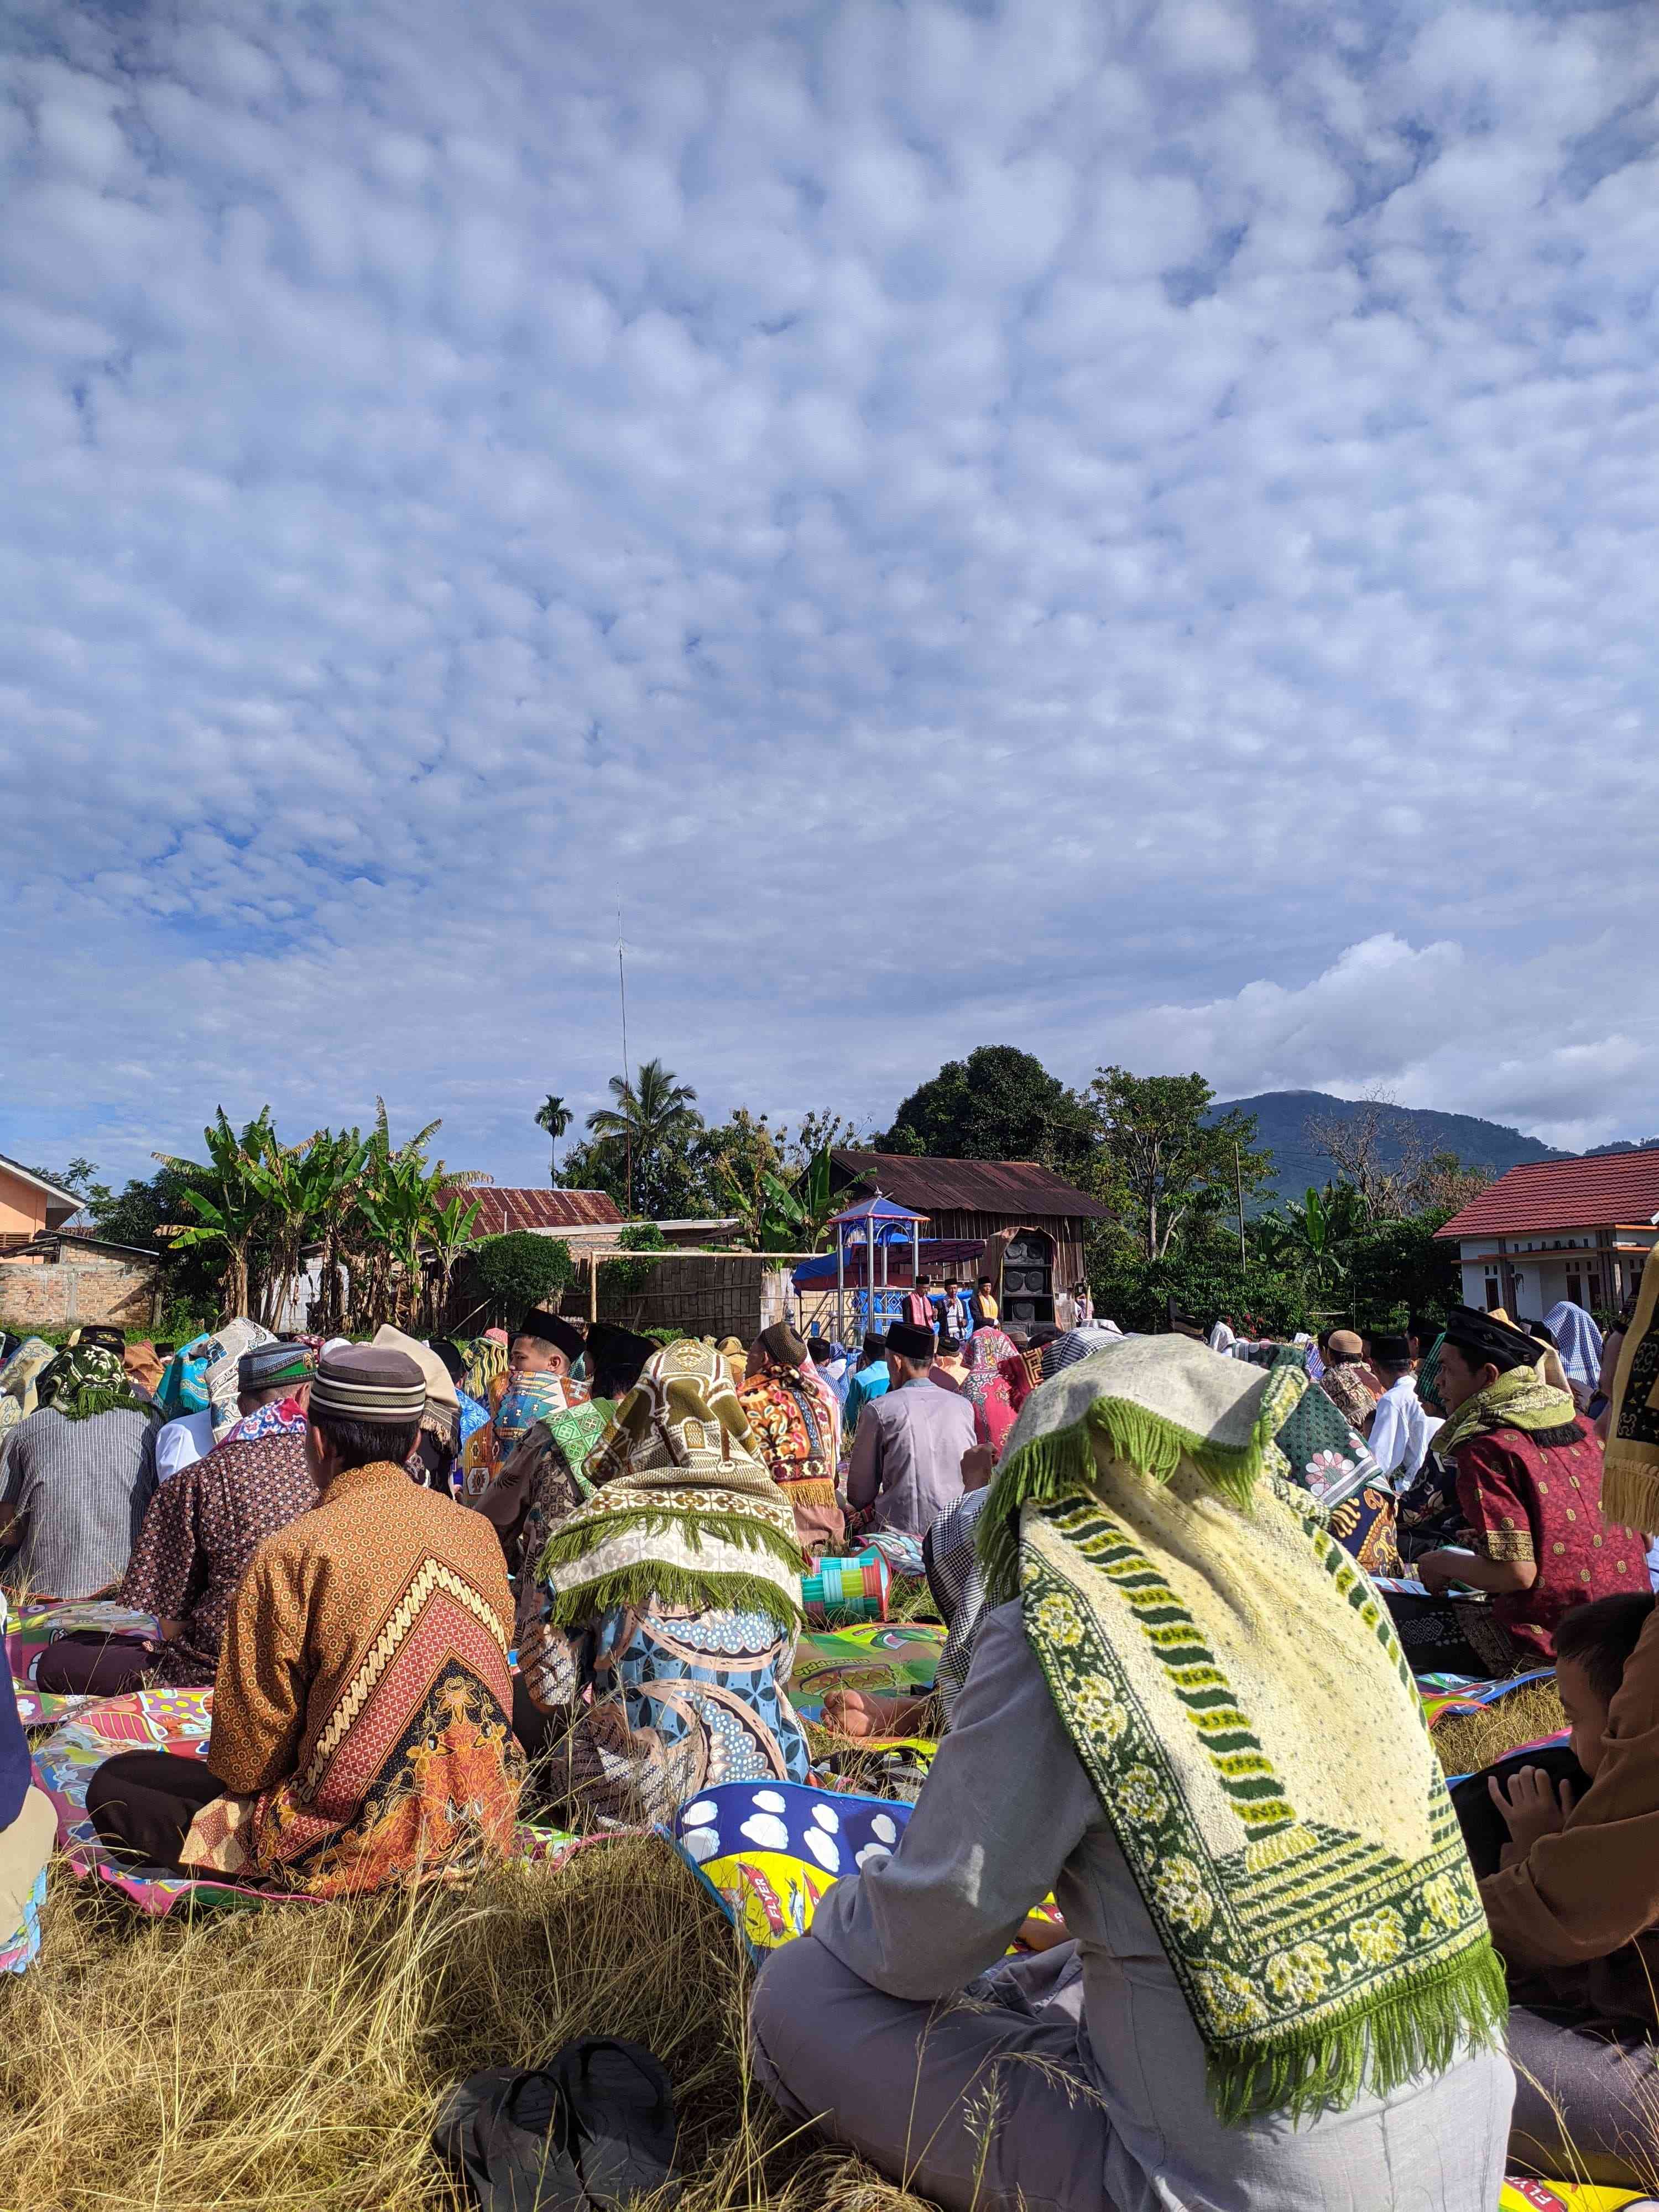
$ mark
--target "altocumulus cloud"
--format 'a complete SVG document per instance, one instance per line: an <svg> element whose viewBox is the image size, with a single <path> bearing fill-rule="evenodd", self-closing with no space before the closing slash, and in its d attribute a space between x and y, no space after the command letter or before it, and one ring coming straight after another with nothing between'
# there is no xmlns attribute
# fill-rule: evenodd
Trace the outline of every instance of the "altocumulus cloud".
<svg viewBox="0 0 1659 2212"><path fill-rule="evenodd" d="M530 1112L547 1087L591 1104L614 1065L617 912L630 946L630 1041L697 1081L707 1103L884 1110L942 1054L1007 1036L1079 1078L1100 1059L1206 1069L1226 1091L1304 1081L1496 1113L1569 1143L1646 1127L1659 1071L1659 1000L1650 945L1654 812L1656 32L1644 8L1268 4L773 5L771 0L290 9L228 0L155 9L18 0L4 22L0 253L0 801L6 826L3 1148L121 1166L269 1097L287 1127L366 1113L381 1090L401 1122L443 1113L446 1152L511 1178L543 1171Z"/></svg>

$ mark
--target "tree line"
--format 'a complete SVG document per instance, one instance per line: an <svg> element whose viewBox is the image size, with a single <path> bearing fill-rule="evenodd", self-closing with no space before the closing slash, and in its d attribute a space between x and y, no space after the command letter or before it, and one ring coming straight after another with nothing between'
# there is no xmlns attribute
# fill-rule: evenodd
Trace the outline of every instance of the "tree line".
<svg viewBox="0 0 1659 2212"><path fill-rule="evenodd" d="M1449 1155L1425 1156L1400 1110L1380 1098L1352 1120L1310 1122L1308 1135L1334 1162L1334 1176L1296 1201L1263 1206L1273 1166L1252 1115L1217 1111L1213 1089L1200 1073L1146 1076L1109 1065L1076 1090L1018 1048L987 1045L946 1064L901 1102L888 1125L863 1131L836 1112L814 1109L793 1125L741 1105L712 1125L700 1113L696 1089L654 1059L609 1080L609 1102L587 1115L581 1138L558 1154L575 1116L553 1092L534 1116L550 1139L554 1184L606 1193L630 1222L715 1218L735 1221L738 1241L755 1250L822 1249L834 1210L830 1155L836 1146L917 1156L1038 1162L1100 1200L1110 1218L1089 1225L1085 1253L1097 1305L1127 1327L1154 1327L1170 1305L1282 1330L1341 1313L1380 1326L1452 1294L1455 1265L1433 1233L1488 1178ZM410 1328L433 1324L446 1305L458 1256L473 1243L477 1208L466 1187L487 1178L428 1157L436 1121L394 1146L382 1103L370 1131L321 1129L292 1146L279 1142L268 1108L238 1131L220 1108L198 1162L158 1155L161 1172L115 1194L83 1159L54 1177L83 1195L100 1234L164 1252L180 1311L249 1312L267 1322L289 1309L307 1253L322 1248L322 1291L313 1326L354 1334L388 1318ZM556 1255L501 1252L479 1257L505 1286L529 1265L560 1273Z"/></svg>

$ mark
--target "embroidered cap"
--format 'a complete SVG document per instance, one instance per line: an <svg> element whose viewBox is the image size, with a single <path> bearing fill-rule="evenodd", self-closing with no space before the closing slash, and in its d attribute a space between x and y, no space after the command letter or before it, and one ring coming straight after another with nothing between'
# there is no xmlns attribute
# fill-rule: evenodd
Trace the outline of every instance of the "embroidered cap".
<svg viewBox="0 0 1659 2212"><path fill-rule="evenodd" d="M299 1384L311 1378L313 1361L309 1347L295 1341L275 1340L258 1346L240 1357L237 1373L239 1392L250 1394L286 1384Z"/></svg>
<svg viewBox="0 0 1659 2212"><path fill-rule="evenodd" d="M390 1425L412 1425L419 1422L427 1402L427 1381L419 1366L407 1355L389 1348L365 1345L323 1354L315 1371L309 1401L311 1413Z"/></svg>

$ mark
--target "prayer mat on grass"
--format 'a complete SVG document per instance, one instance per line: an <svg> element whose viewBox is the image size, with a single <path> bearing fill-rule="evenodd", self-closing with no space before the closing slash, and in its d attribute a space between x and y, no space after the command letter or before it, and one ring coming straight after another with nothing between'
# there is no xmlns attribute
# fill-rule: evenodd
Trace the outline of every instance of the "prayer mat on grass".
<svg viewBox="0 0 1659 2212"><path fill-rule="evenodd" d="M837 1631L805 1632L799 1638L789 1687L790 1700L803 1719L821 1721L824 1698L836 1690L854 1689L901 1697L922 1695L933 1690L946 1634L942 1626L921 1623L872 1623Z"/></svg>
<svg viewBox="0 0 1659 2212"><path fill-rule="evenodd" d="M1441 1686L1439 1678L1418 1676L1418 1688L1430 1729L1449 1716L1476 1713L1492 1705L1509 1693L1538 1681L1553 1679L1553 1668L1543 1668L1500 1680L1469 1682Z"/></svg>
<svg viewBox="0 0 1659 2212"><path fill-rule="evenodd" d="M1499 2197L1499 2212L1659 2212L1659 2197L1620 2187L1544 2181L1512 2176L1506 2178Z"/></svg>
<svg viewBox="0 0 1659 2212"><path fill-rule="evenodd" d="M71 1634L100 1632L113 1637L140 1638L161 1649L161 1626L155 1617L109 1601L83 1601L30 1605L10 1620L6 1632L6 1649L20 1718L26 1729L53 1725L95 1700L88 1697L42 1692L34 1684L40 1656L56 1641Z"/></svg>
<svg viewBox="0 0 1659 2212"><path fill-rule="evenodd" d="M322 1903L328 1901L272 1887L125 1863L98 1836L86 1816L86 1794L92 1776L107 1758L140 1748L205 1759L211 1727L212 1689L204 1687L137 1692L90 1704L33 1747L36 1778L58 1814L59 1843L72 1870L80 1879L95 1876L113 1887L148 1916L162 1917L181 1905L243 1909L277 1902ZM515 1855L556 1872L583 1848L642 1829L582 1837L550 1826L524 1825L516 1832Z"/></svg>
<svg viewBox="0 0 1659 2212"><path fill-rule="evenodd" d="M817 1900L836 1879L890 1857L909 1816L909 1806L878 1798L834 1794L798 1784L733 1782L703 1791L680 1810L669 1838L715 1898L757 1965L767 1952L808 1931Z"/></svg>

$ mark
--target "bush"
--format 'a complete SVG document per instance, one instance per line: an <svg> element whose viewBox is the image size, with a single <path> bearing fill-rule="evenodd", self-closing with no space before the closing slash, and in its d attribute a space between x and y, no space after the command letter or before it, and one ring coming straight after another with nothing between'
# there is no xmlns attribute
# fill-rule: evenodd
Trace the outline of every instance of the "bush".
<svg viewBox="0 0 1659 2212"><path fill-rule="evenodd" d="M602 1263L599 1273L601 1304L613 1307L637 1295L647 1282L655 1262L651 1258L635 1261L611 1261ZM653 1255L671 1249L654 1221L628 1224L620 1231L616 1240L620 1249Z"/></svg>
<svg viewBox="0 0 1659 2212"><path fill-rule="evenodd" d="M1245 1264L1216 1253L1182 1254L1150 1262L1117 1249L1093 1261L1088 1274L1097 1313L1111 1318L1127 1331L1156 1333L1164 1329L1170 1298L1206 1327L1225 1311L1240 1327L1247 1318L1265 1334L1286 1336L1310 1326L1310 1310L1302 1285L1289 1277L1253 1261Z"/></svg>
<svg viewBox="0 0 1659 2212"><path fill-rule="evenodd" d="M557 1296L574 1279L575 1262L566 1242L522 1231L485 1240L471 1256L479 1284L492 1303L507 1310L514 1317L535 1307L557 1303Z"/></svg>

